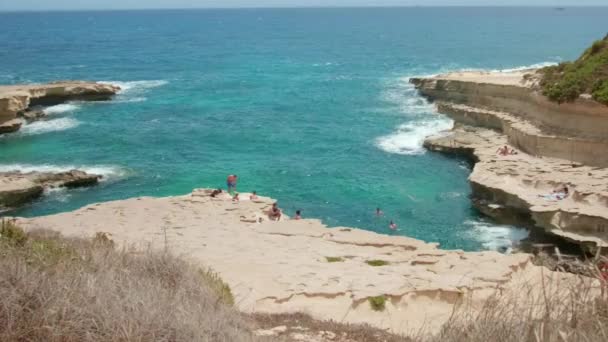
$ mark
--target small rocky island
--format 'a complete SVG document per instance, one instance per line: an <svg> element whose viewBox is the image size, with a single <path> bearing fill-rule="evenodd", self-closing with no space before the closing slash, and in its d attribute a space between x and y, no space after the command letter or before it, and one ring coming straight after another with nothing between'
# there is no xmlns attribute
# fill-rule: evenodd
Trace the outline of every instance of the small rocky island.
<svg viewBox="0 0 608 342"><path fill-rule="evenodd" d="M109 100L120 91L119 87L113 85L94 82L76 81L60 81L47 84L23 85L0 86L0 135L16 132L26 123L44 119L46 115L44 111L45 107L64 103L70 101L100 101ZM70 188L95 185L101 179L100 175L90 174L76 170L55 173L47 172L38 172L22 173L17 170L9 172L0 172L0 210L14 207L24 204L41 196L47 188L66 187Z"/></svg>

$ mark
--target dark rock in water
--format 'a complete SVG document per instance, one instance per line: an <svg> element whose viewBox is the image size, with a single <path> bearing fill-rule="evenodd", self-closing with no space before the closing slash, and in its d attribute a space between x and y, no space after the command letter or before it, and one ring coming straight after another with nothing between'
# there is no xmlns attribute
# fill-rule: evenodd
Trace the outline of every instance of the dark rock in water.
<svg viewBox="0 0 608 342"><path fill-rule="evenodd" d="M8 133L12 133L18 131L21 127L23 123L22 120L18 119L14 119L0 124L0 134Z"/></svg>
<svg viewBox="0 0 608 342"><path fill-rule="evenodd" d="M29 109L19 114L19 116L25 119L30 122L33 121L39 120L43 118L47 117L47 115L42 108L37 108L33 109Z"/></svg>

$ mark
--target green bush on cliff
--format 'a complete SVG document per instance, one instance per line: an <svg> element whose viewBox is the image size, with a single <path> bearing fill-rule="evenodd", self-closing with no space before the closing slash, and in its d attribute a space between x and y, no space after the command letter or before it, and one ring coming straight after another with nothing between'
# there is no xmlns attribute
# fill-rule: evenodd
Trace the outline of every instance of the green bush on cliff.
<svg viewBox="0 0 608 342"><path fill-rule="evenodd" d="M385 309L386 301L386 297L383 295L379 296L373 297L368 298L368 300L373 311L382 311Z"/></svg>
<svg viewBox="0 0 608 342"><path fill-rule="evenodd" d="M582 54L580 58L573 62L565 62L558 65L544 68L540 70L541 77L540 84L544 95L550 99L559 103L574 101L582 94L590 94L597 101L608 105L608 34L604 39L596 41Z"/></svg>

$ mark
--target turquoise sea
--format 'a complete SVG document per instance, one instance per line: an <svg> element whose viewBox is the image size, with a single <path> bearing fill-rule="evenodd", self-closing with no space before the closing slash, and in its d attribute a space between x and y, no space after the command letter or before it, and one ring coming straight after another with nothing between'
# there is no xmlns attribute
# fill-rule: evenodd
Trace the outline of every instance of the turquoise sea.
<svg viewBox="0 0 608 342"><path fill-rule="evenodd" d="M239 191L255 191L276 198L289 214L300 208L305 217L321 218L329 226L354 226L389 234L405 235L440 243L443 247L470 250L494 249L526 236L526 232L513 227L498 226L484 219L470 206L467 178L471 168L464 161L426 152L421 146L424 136L449 127L450 121L436 114L432 106L419 97L408 83L408 77L464 69L510 69L574 59L591 42L607 34L608 8L571 8L561 11L550 8L338 8L330 9L267 9L22 13L0 13L0 84L43 82L64 79L98 80L120 84L124 90L114 101L98 103L71 103L49 108L50 120L27 125L21 132L0 138L0 171L40 169L58 170L76 167L106 175L106 180L99 186L82 190L50 192L39 201L10 214L30 216L69 211L89 203L146 195L155 196L186 194L196 187L223 187L227 173L239 174ZM400 230L389 232L388 219L394 219ZM373 213L379 205L387 215L379 220Z"/></svg>

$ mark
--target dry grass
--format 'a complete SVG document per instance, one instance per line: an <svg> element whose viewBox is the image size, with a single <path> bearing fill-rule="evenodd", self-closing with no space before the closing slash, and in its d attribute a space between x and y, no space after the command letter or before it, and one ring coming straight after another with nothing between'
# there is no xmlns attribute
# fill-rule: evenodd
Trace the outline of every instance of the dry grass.
<svg viewBox="0 0 608 342"><path fill-rule="evenodd" d="M599 282L593 282L591 277L580 276L576 282L551 286L546 284L535 288L529 284L514 293L504 294L498 293L487 300L479 310L464 306L455 310L451 318L443 327L440 334L431 338L422 338L421 340L432 342L447 341L478 342L493 341L516 342L558 342L577 341L600 342L608 341L608 302L604 296L600 295Z"/></svg>
<svg viewBox="0 0 608 342"><path fill-rule="evenodd" d="M10 227L11 233L0 236L0 341L254 341L249 326L240 314L231 307L232 297L227 286L214 274L199 269L167 254L150 252L136 253L115 249L111 240L103 233L91 241L64 238L49 232L29 233L24 242L16 227ZM4 227L4 233L10 228Z"/></svg>
<svg viewBox="0 0 608 342"><path fill-rule="evenodd" d="M604 294L600 295L596 284L589 281L590 277L600 278L599 272L589 272L582 282L542 286L543 292L531 285L518 291L494 295L480 307L459 306L437 336L421 335L407 339L370 326L317 321L305 315L253 315L249 321L231 307L233 299L229 289L217 276L164 253L123 251L116 249L111 239L105 234L98 234L94 240L66 239L55 233L40 231L24 235L18 227L5 222L0 228L0 341L255 341L252 331L259 328L268 329L282 325L287 326L287 331L279 336L260 338L265 341L293 341L292 334L304 334L320 341L422 341L427 342L450 341L483 342L487 341L524 342L608 341L608 302Z"/></svg>

